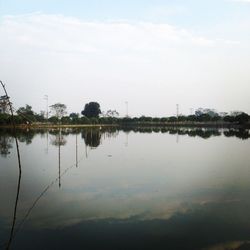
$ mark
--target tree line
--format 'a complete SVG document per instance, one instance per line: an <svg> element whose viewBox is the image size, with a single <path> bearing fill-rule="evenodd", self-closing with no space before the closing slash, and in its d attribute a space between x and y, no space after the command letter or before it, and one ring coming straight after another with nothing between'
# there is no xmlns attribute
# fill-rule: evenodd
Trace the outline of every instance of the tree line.
<svg viewBox="0 0 250 250"><path fill-rule="evenodd" d="M204 124L202 123L211 124L217 124L221 123L245 125L250 123L250 116L244 112L231 112L230 114L224 113L218 113L210 109L199 109L195 111L195 114L189 115L182 115L166 117L152 117L148 116L132 117L119 117L119 113L115 110L109 110L105 112L101 112L100 104L96 102L88 102L84 107L80 114L75 112L67 114L67 105L60 103L56 103L50 106L50 111L47 115L43 110L39 114L32 110L32 106L26 104L26 106L18 108L14 117L16 124L26 124L41 123L73 125L82 124L106 124L139 125L157 125L172 124L181 125ZM7 125L11 123L11 118L9 112L2 112L0 115L0 125Z"/></svg>

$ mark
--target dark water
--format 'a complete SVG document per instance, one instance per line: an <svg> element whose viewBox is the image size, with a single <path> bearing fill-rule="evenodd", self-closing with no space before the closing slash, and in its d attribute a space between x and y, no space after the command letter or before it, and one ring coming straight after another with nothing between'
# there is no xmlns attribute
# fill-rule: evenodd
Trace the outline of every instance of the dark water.
<svg viewBox="0 0 250 250"><path fill-rule="evenodd" d="M213 250L230 249L250 249L250 135L248 130L161 129L137 128L132 130L128 129L120 130L102 129L82 130L18 131L22 166L22 174L19 176L16 151L13 137L10 131L0 129L0 248L5 249L10 235L18 183L21 176L15 226L10 243L10 249L163 249L209 249Z"/></svg>

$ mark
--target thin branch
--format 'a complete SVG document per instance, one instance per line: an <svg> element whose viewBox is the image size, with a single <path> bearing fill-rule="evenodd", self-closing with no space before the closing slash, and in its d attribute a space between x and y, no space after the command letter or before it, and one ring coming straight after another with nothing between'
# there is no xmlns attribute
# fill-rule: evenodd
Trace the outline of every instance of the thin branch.
<svg viewBox="0 0 250 250"><path fill-rule="evenodd" d="M21 176L22 173L21 164L20 154L18 142L17 138L16 127L14 119L14 115L12 106L7 92L5 86L1 80L0 81L0 82L7 98L9 106L11 113L11 120L13 128L14 135L16 146L18 160L19 174L18 180L17 191L15 202L12 225L9 239L7 244L6 249L10 249L11 243L13 238L14 228L15 228L17 209L19 196L20 192Z"/></svg>

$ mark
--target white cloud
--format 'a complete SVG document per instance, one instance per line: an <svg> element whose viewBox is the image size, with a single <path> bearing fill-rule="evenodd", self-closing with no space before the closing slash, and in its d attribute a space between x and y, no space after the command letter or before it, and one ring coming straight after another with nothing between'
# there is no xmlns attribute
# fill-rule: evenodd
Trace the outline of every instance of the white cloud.
<svg viewBox="0 0 250 250"><path fill-rule="evenodd" d="M177 100L182 100L189 111L189 107L210 106L217 108L221 101L219 96L228 81L230 82L237 77L233 75L245 61L238 54L228 61L228 55L238 50L241 46L240 42L207 37L198 35L191 31L167 24L157 24L146 22L115 21L111 22L87 22L74 18L57 15L46 15L39 13L34 13L29 15L15 16L5 16L0 23L0 64L2 79L11 84L11 90L18 106L29 103L38 110L43 108L42 100L43 94L49 94L51 103L59 101L69 104L69 108L79 112L86 101L97 100L103 104L103 109L116 108L123 114L124 106L124 100L129 100L130 112L136 115L144 114L154 115L173 114ZM231 100L231 94L236 92L230 90L224 99ZM29 93L21 92L17 87L21 86L25 89L29 89ZM148 106L148 99L155 100L152 104ZM170 107L158 110L158 106ZM69 95L74 88L74 97ZM138 93L140 93L140 104L138 104ZM240 70L246 75L243 66ZM213 94L213 88L217 89L216 94ZM247 93L245 86L241 90ZM241 109L239 106L232 109Z"/></svg>
<svg viewBox="0 0 250 250"><path fill-rule="evenodd" d="M170 46L214 46L220 42L217 40L213 40L203 37L195 35L188 31L166 24L157 24L142 22L131 23L126 21L101 23L99 22L84 22L74 18L65 17L60 15L45 15L38 13L21 16L8 16L4 17L0 27L1 36L7 39L2 39L2 43L7 40L12 43L22 46L59 52L86 53L92 53L109 49L136 50L140 51L147 50L163 50Z"/></svg>

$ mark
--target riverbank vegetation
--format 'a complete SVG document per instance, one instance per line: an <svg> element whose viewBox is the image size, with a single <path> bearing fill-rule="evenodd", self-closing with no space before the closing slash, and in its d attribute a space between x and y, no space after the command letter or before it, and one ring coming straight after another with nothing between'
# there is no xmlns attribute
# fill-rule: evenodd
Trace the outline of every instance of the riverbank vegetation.
<svg viewBox="0 0 250 250"><path fill-rule="evenodd" d="M119 113L114 110L109 110L105 112L101 112L99 103L95 102L91 102L86 104L80 115L78 112L74 112L67 115L67 108L65 104L57 103L50 106L50 112L47 113L42 111L39 114L34 111L30 105L26 105L25 107L20 107L16 112L14 116L14 120L17 125L34 126L45 126L70 125L74 126L81 125L97 125L99 124L104 125L133 126L147 125L152 126L162 126L166 125L185 126L242 126L250 127L250 117L247 113L238 111L229 113L221 112L219 113L210 109L197 109L193 115L182 115L166 117L152 117L148 116L132 117L127 116L125 117L119 117ZM0 113L0 126L7 126L11 124L11 117L9 113L5 112L6 113Z"/></svg>

